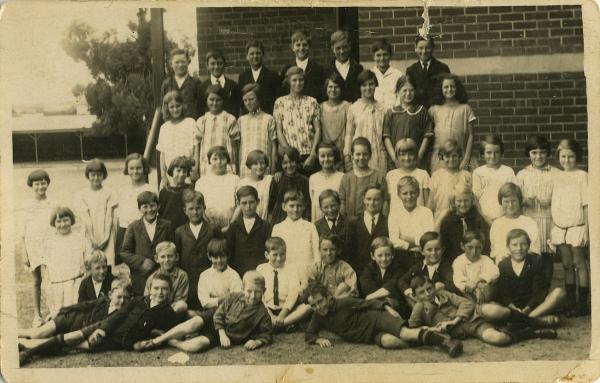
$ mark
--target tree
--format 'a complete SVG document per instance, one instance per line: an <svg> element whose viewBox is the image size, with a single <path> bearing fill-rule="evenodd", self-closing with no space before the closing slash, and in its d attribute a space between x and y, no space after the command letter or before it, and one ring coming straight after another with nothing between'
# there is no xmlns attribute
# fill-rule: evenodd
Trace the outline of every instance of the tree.
<svg viewBox="0 0 600 383"><path fill-rule="evenodd" d="M115 30L107 31L98 36L92 26L80 21L74 21L68 29L62 42L63 50L77 62L83 62L89 69L93 79L83 90L90 112L98 117L92 128L92 134L104 136L114 134L125 134L142 138L145 131L145 124L152 120L154 109L153 101L151 49L150 38L150 23L146 19L146 9L139 9L137 22L131 21L127 25L131 33L129 38L120 41ZM178 46L165 36L165 53Z"/></svg>

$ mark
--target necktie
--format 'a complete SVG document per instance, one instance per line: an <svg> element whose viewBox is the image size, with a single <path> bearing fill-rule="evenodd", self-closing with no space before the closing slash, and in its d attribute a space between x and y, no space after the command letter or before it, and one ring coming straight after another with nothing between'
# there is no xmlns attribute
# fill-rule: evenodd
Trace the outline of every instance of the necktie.
<svg viewBox="0 0 600 383"><path fill-rule="evenodd" d="M335 218L331 220L332 224L331 226L331 230L329 231L334 232L335 232L336 226L336 220Z"/></svg>
<svg viewBox="0 0 600 383"><path fill-rule="evenodd" d="M278 271L276 270L274 270L273 295L273 302L275 306L279 306L279 297L278 275Z"/></svg>
<svg viewBox="0 0 600 383"><path fill-rule="evenodd" d="M467 220L463 217L461 217L462 226L463 230L463 235L468 231L468 227L466 221Z"/></svg>
<svg viewBox="0 0 600 383"><path fill-rule="evenodd" d="M373 234L375 227L376 223L375 216L372 216L371 229L371 235Z"/></svg>

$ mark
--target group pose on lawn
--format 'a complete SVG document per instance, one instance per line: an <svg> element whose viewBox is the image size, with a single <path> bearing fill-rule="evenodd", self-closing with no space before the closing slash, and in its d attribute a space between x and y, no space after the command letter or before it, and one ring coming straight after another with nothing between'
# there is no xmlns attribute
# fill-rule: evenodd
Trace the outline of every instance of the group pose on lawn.
<svg viewBox="0 0 600 383"><path fill-rule="evenodd" d="M462 353L462 339L475 338L497 347L532 338L556 338L560 312L568 316L589 315L587 173L578 168L583 152L576 140L563 139L555 149L544 136L531 136L522 149L532 163L517 173L502 163L504 145L500 136L490 135L475 143L474 114L459 78L433 56L434 39L418 35L414 46L419 60L403 73L389 65L393 47L384 39L376 40L372 49L375 66L368 71L351 59L347 32L337 31L330 36L334 59L326 69L309 57L311 38L302 31L290 36L295 59L278 74L262 65L263 43L251 40L246 46L248 65L237 83L224 76L225 56L216 50L205 55L210 78L203 83L188 75L189 59L183 49L171 52L170 61L174 74L163 83L163 120L157 144L162 178L158 190L146 182L150 169L142 155L129 154L122 171L132 181L116 192L102 186L109 172L99 158L88 162L84 172L90 186L73 195L70 206L56 206L47 194L51 178L45 170L32 171L27 180L33 195L20 210L18 252L33 275L33 328L18 329L21 364L35 356L59 353L70 348L92 351L119 349L145 351L168 345L189 352L242 344L250 351L270 344L277 333L304 330L306 342L329 348L334 343L319 332L326 329L349 342L374 343L385 348L437 346L454 358ZM564 286L552 285L555 253L560 257L564 270ZM48 278L48 316L42 316L40 304L42 277ZM549 165L554 151L562 170Z"/></svg>

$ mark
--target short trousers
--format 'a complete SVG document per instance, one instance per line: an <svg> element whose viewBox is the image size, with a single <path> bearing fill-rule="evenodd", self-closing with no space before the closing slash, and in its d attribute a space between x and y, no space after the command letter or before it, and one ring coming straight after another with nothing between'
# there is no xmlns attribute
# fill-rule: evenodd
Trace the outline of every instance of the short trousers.
<svg viewBox="0 0 600 383"><path fill-rule="evenodd" d="M485 321L483 318L479 317L467 322L465 321L462 322L457 326L450 330L449 334L455 339L480 338L483 333L488 329L495 328L493 325Z"/></svg>
<svg viewBox="0 0 600 383"><path fill-rule="evenodd" d="M375 331L373 338L373 341L377 341L377 333L385 333L393 335L398 337L402 328L406 326L407 324L405 320L401 318L397 318L386 312L381 312L377 315L375 325L374 327Z"/></svg>
<svg viewBox="0 0 600 383"><path fill-rule="evenodd" d="M57 334L65 334L74 331L80 330L83 326L84 315L82 312L73 310L74 311L69 311L63 314L58 314L53 320L55 324Z"/></svg>
<svg viewBox="0 0 600 383"><path fill-rule="evenodd" d="M569 228L561 228L555 225L551 228L551 243L554 245L561 245L565 244L570 245L574 247L581 247L585 245L584 238L586 230L586 226L584 225L568 227Z"/></svg>

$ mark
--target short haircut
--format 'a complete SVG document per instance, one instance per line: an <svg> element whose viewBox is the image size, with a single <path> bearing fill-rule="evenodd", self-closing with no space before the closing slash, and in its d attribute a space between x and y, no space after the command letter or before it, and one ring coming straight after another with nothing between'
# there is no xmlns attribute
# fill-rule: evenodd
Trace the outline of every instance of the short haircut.
<svg viewBox="0 0 600 383"><path fill-rule="evenodd" d="M416 294L416 290L424 286L428 283L432 282L426 278L422 275L416 275L411 279L410 284L411 290L412 290L414 294Z"/></svg>
<svg viewBox="0 0 600 383"><path fill-rule="evenodd" d="M257 40L250 40L245 44L245 48L246 54L251 47L258 48L264 55L264 47L263 43Z"/></svg>
<svg viewBox="0 0 600 383"><path fill-rule="evenodd" d="M187 50L179 48L173 48L169 53L169 61L170 61L177 55L184 55L188 61L189 63L190 59L189 54Z"/></svg>
<svg viewBox="0 0 600 383"><path fill-rule="evenodd" d="M399 195L402 189L403 188L408 186L411 187L417 191L417 197L420 193L420 185L418 181L414 177L410 176L404 176L398 181L397 188L397 192Z"/></svg>
<svg viewBox="0 0 600 383"><path fill-rule="evenodd" d="M287 203L292 201L304 203L304 195L301 191L294 189L290 189L284 193L283 199L283 203Z"/></svg>
<svg viewBox="0 0 600 383"><path fill-rule="evenodd" d="M420 246L422 250L427 243L427 242L440 239L440 235L438 232L432 231L427 231L420 237L419 242L419 246Z"/></svg>
<svg viewBox="0 0 600 383"><path fill-rule="evenodd" d="M480 231L471 230L467 230L464 234L461 240L461 242L463 245L468 243L474 240L477 240L483 244L485 240L484 234Z"/></svg>
<svg viewBox="0 0 600 383"><path fill-rule="evenodd" d="M370 141L366 138L361 136L356 138L352 141L351 148L351 152L354 153L355 147L358 146L364 146L367 150L370 155L372 155L372 147Z"/></svg>
<svg viewBox="0 0 600 383"><path fill-rule="evenodd" d="M267 154L260 150L252 150L247 155L245 164L247 168L248 168L262 160L264 161L266 166L269 166L269 159L267 155Z"/></svg>
<svg viewBox="0 0 600 383"><path fill-rule="evenodd" d="M378 184L379 183L375 183L373 184L367 185L362 195L363 199L369 191L374 190L378 192L381 196L383 199L383 194L382 185Z"/></svg>
<svg viewBox="0 0 600 383"><path fill-rule="evenodd" d="M376 75L370 70L363 70L358 76L356 80L356 83L360 86L361 86L368 81L374 81L376 87L377 86L379 85Z"/></svg>
<svg viewBox="0 0 600 383"><path fill-rule="evenodd" d="M250 92L254 92L258 99L258 97L260 90L260 85L257 83L248 83L250 84L246 84L241 90L242 96Z"/></svg>
<svg viewBox="0 0 600 383"><path fill-rule="evenodd" d="M92 267L92 265L101 262L107 263L107 259L103 251L98 249L93 249L89 254L84 257L84 263L85 269L89 271Z"/></svg>
<svg viewBox="0 0 600 383"><path fill-rule="evenodd" d="M131 281L127 278L114 278L111 284L111 291L113 291L119 289L125 294L129 296L133 296L133 291Z"/></svg>
<svg viewBox="0 0 600 383"><path fill-rule="evenodd" d="M470 195L472 203L474 203L475 199L475 197L473 193L471 185L467 183L460 182L453 187L452 193L450 197L450 205L453 210L455 210L456 209L455 198L459 195L467 194Z"/></svg>
<svg viewBox="0 0 600 383"><path fill-rule="evenodd" d="M419 35L415 37L415 48L420 41L425 41L431 44L432 48L435 46L435 42L434 38L429 36L426 37L424 36Z"/></svg>
<svg viewBox="0 0 600 383"><path fill-rule="evenodd" d="M155 251L155 255L157 255L168 250L173 250L176 255L178 254L176 246L173 242L167 241L162 241L156 246Z"/></svg>
<svg viewBox="0 0 600 383"><path fill-rule="evenodd" d="M463 152L462 147L458 144L457 140L450 138L445 141L439 151L439 152L441 156L445 156L449 155L453 153L458 153L458 155L462 157L463 156Z"/></svg>
<svg viewBox="0 0 600 383"><path fill-rule="evenodd" d="M371 242L370 247L370 252L373 253L378 249L383 247L387 247L391 249L393 254L393 243L389 238L384 236L379 236L381 237L377 237Z"/></svg>
<svg viewBox="0 0 600 383"><path fill-rule="evenodd" d="M207 255L209 258L218 257L229 257L229 252L227 243L226 239L222 238L214 238L209 241L207 248Z"/></svg>
<svg viewBox="0 0 600 383"><path fill-rule="evenodd" d="M138 210L141 206L145 204L149 204L153 202L157 204L159 204L159 199L157 194L153 192L149 191L144 191L140 193L139 193L137 197Z"/></svg>
<svg viewBox="0 0 600 383"><path fill-rule="evenodd" d="M301 30L298 30L294 31L291 37L291 43L293 44L297 41L306 41L310 46L311 42L311 36L305 31Z"/></svg>
<svg viewBox="0 0 600 383"><path fill-rule="evenodd" d="M331 143L321 142L317 145L317 155L320 149L329 149L333 151L334 158L334 162L337 163L341 161L341 156L340 151L337 146Z"/></svg>
<svg viewBox="0 0 600 383"><path fill-rule="evenodd" d="M330 189L326 189L319 194L319 206L321 206L324 200L328 198L333 198L338 202L336 203L341 204L341 199L338 192L334 190Z"/></svg>
<svg viewBox="0 0 600 383"><path fill-rule="evenodd" d="M507 233L506 240L506 245L508 246L511 240L522 237L525 237L527 240L529 246L531 244L531 240L528 234L525 230L517 228L511 230Z"/></svg>
<svg viewBox="0 0 600 383"><path fill-rule="evenodd" d="M239 187L236 192L236 197L239 202L242 198L250 196L254 197L256 201L259 201L259 198L257 189L252 186L248 185L244 185L244 186Z"/></svg>
<svg viewBox="0 0 600 383"><path fill-rule="evenodd" d="M344 240L338 235L334 233L326 233L328 234L323 234L319 239L319 245L324 241L330 241L335 247L338 251L338 252L342 250L344 245Z"/></svg>
<svg viewBox="0 0 600 383"><path fill-rule="evenodd" d="M286 80L289 84L289 78L294 75L301 75L304 77L305 75L304 70L301 68L297 66L292 66L288 68L285 74L285 82Z"/></svg>
<svg viewBox="0 0 600 383"><path fill-rule="evenodd" d="M73 212L69 207L63 206L59 206L53 210L52 214L50 218L50 225L55 228L55 223L56 219L61 219L65 217L69 217L71 221L71 225L74 225L76 221L75 216Z"/></svg>
<svg viewBox="0 0 600 383"><path fill-rule="evenodd" d="M231 158L226 148L223 146L217 145L219 146L214 146L209 149L207 153L207 158L209 163L211 161L210 160L213 155L217 155L217 157L221 157L226 159L228 164L229 163L231 162Z"/></svg>
<svg viewBox="0 0 600 383"><path fill-rule="evenodd" d="M333 32L330 37L330 44L332 48L336 43L346 40L345 41L349 42L349 37L347 32L342 30L338 30L334 32Z"/></svg>
<svg viewBox="0 0 600 383"><path fill-rule="evenodd" d="M464 104L468 102L468 95L459 77L453 74L448 73L440 74L432 99L434 104L441 105L445 102L445 98L442 91L442 87L444 80L453 80L455 84L456 88L455 98L460 104Z"/></svg>
<svg viewBox="0 0 600 383"><path fill-rule="evenodd" d="M501 186L498 192L498 202L501 206L502 202L502 199L506 197L515 196L518 200L521 207L523 203L523 195L520 187L512 182L508 182Z"/></svg>
<svg viewBox="0 0 600 383"><path fill-rule="evenodd" d="M98 158L94 158L88 162L85 168L85 177L89 179L89 173L92 172L97 172L102 173L104 179L106 179L108 175L107 169L104 163Z"/></svg>
<svg viewBox="0 0 600 383"><path fill-rule="evenodd" d="M167 173L169 176L173 176L173 172L175 168L180 168L182 169L189 175L192 169L195 164L195 161L185 156L178 156L173 159L169 165L168 170L167 168Z"/></svg>
<svg viewBox="0 0 600 383"><path fill-rule="evenodd" d="M159 280L167 282L169 287L169 291L173 291L173 283L171 277L169 273L158 270L158 271L153 274L152 280L150 286L151 287L154 282Z"/></svg>
<svg viewBox="0 0 600 383"><path fill-rule="evenodd" d="M393 46L384 38L379 38L375 40L374 39L371 49L371 51L373 54L380 50L382 50L387 51L391 56L393 52Z"/></svg>
<svg viewBox="0 0 600 383"><path fill-rule="evenodd" d="M129 175L128 170L128 166L129 162L133 160L140 160L143 168L143 173L147 176L150 172L150 167L148 162L146 158L144 158L141 154L137 153L131 153L126 157L124 167L123 174L125 175Z"/></svg>
<svg viewBox="0 0 600 383"><path fill-rule="evenodd" d="M403 138L399 140L398 140L395 146L395 151L396 153L411 152L415 154L417 154L417 146L415 141L411 138Z"/></svg>
<svg viewBox="0 0 600 383"><path fill-rule="evenodd" d="M581 162L583 158L583 151L581 146L578 142L573 139L562 139L559 144L557 148L556 153L557 159L560 155L561 150L572 150L576 157L576 162Z"/></svg>
<svg viewBox="0 0 600 383"><path fill-rule="evenodd" d="M265 278L258 272L254 270L251 270L244 273L243 278L243 284L245 288L248 284L249 284L262 287L263 291L265 288Z"/></svg>
<svg viewBox="0 0 600 383"><path fill-rule="evenodd" d="M176 90L168 91L163 98L162 103L162 115L164 120L168 121L174 118L169 111L168 104L173 101L178 103L182 105L182 113L180 117L183 117L187 109L187 107L180 92Z"/></svg>
<svg viewBox="0 0 600 383"><path fill-rule="evenodd" d="M299 151L295 148L290 146L287 146L281 150L282 152L282 159L284 158L283 157L287 156L289 160L300 164L301 158Z"/></svg>
<svg viewBox="0 0 600 383"><path fill-rule="evenodd" d="M328 85L330 81L336 84L341 89L345 88L344 87L344 79L335 71L329 75L325 80L323 86L323 95L327 95L327 91ZM340 96L341 98L341 93Z"/></svg>
<svg viewBox="0 0 600 383"><path fill-rule="evenodd" d="M274 236L267 239L265 243L265 248L267 252L274 250L281 249L286 250L286 244L284 240L280 237L278 237Z"/></svg>
<svg viewBox="0 0 600 383"><path fill-rule="evenodd" d="M526 142L525 151L525 157L529 157L531 151L535 149L545 150L549 156L551 152L551 147L549 142L547 138L543 136L537 135L535 136L530 136Z"/></svg>
<svg viewBox="0 0 600 383"><path fill-rule="evenodd" d="M480 144L480 154L484 156L485 150L485 146L488 145L492 145L499 146L500 148L500 153L503 154L504 152L504 144L502 140L501 136L497 135L489 134L491 135L486 135Z"/></svg>
<svg viewBox="0 0 600 383"><path fill-rule="evenodd" d="M324 284L317 280L311 279L308 280L308 285L306 291L307 293L307 297L313 297L313 298L319 295L323 296L321 297L326 297L331 296L328 289Z"/></svg>
<svg viewBox="0 0 600 383"><path fill-rule="evenodd" d="M208 51L205 56L205 62L208 63L209 59L213 58L214 60L222 59L222 60L225 66L226 64L226 59L224 55L220 50L214 49L209 51Z"/></svg>
<svg viewBox="0 0 600 383"><path fill-rule="evenodd" d="M32 188L33 182L39 181L43 181L45 180L49 185L50 183L50 177L48 173L44 170L40 169L39 169L32 171L28 176L27 181L27 185Z"/></svg>
<svg viewBox="0 0 600 383"><path fill-rule="evenodd" d="M226 94L224 88L223 88L218 84L212 84L207 87L207 88L203 96L205 101L207 100L209 95L211 94L215 94L221 98L223 100L227 99L226 98Z"/></svg>
<svg viewBox="0 0 600 383"><path fill-rule="evenodd" d="M414 83L410 77L405 75L401 75L398 79L395 86L395 93L397 93L407 84L409 84L412 85L414 89L415 87ZM413 101L414 103L414 98Z"/></svg>
<svg viewBox="0 0 600 383"><path fill-rule="evenodd" d="M198 191L196 191L192 189L187 189L183 191L182 195L182 199L184 206L189 203L198 203L205 207L205 199L202 193Z"/></svg>

